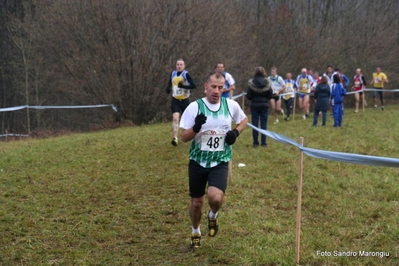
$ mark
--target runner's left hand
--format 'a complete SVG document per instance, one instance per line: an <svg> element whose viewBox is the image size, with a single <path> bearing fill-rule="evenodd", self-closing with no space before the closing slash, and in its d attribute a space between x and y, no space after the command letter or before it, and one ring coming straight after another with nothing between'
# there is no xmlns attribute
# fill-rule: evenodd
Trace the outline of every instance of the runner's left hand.
<svg viewBox="0 0 399 266"><path fill-rule="evenodd" d="M229 145L233 145L235 143L236 139L239 135L239 133L237 129L232 130L228 131L225 138L225 142Z"/></svg>

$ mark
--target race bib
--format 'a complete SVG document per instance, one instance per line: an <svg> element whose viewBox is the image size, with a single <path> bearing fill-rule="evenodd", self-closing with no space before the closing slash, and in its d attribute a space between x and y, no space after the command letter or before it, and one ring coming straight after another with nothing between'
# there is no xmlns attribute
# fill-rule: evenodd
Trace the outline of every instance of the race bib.
<svg viewBox="0 0 399 266"><path fill-rule="evenodd" d="M355 87L360 87L361 85L361 83L357 81L355 83Z"/></svg>
<svg viewBox="0 0 399 266"><path fill-rule="evenodd" d="M291 93L295 90L293 90L293 85L291 84L286 84L286 88L285 89L286 93ZM285 98L286 100L290 99L292 95L290 94L288 95L286 95Z"/></svg>
<svg viewBox="0 0 399 266"><path fill-rule="evenodd" d="M179 86L173 86L173 95L176 96L180 96L184 95L184 91L183 89L178 87Z"/></svg>
<svg viewBox="0 0 399 266"><path fill-rule="evenodd" d="M381 79L377 78L376 77L374 82L376 83L380 83L381 81Z"/></svg>
<svg viewBox="0 0 399 266"><path fill-rule="evenodd" d="M306 83L302 84L301 89L302 92L307 92L308 90L308 85L309 84Z"/></svg>
<svg viewBox="0 0 399 266"><path fill-rule="evenodd" d="M225 135L224 131L220 130L219 131L213 130L207 130L209 131L202 132L201 139L201 150L204 151L209 151L213 152L218 151L223 151L224 149L225 139Z"/></svg>

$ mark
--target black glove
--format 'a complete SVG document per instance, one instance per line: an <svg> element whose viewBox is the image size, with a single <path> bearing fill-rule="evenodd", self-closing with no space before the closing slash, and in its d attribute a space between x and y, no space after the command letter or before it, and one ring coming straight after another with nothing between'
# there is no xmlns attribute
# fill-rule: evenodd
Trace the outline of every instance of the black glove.
<svg viewBox="0 0 399 266"><path fill-rule="evenodd" d="M235 143L236 139L239 135L239 131L236 129L228 131L225 138L225 142L229 145L233 145Z"/></svg>
<svg viewBox="0 0 399 266"><path fill-rule="evenodd" d="M179 82L178 85L179 88L185 88L185 85L181 82Z"/></svg>
<svg viewBox="0 0 399 266"><path fill-rule="evenodd" d="M203 124L206 123L207 117L202 113L201 113L197 115L195 119L195 123L192 129L193 129L194 132L197 133L199 132Z"/></svg>
<svg viewBox="0 0 399 266"><path fill-rule="evenodd" d="M166 92L168 95L171 91L171 90L168 86L168 88L166 88Z"/></svg>

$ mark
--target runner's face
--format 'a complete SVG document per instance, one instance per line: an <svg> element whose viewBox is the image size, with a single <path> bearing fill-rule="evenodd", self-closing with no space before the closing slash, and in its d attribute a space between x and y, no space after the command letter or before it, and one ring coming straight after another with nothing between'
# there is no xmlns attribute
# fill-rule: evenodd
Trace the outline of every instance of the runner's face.
<svg viewBox="0 0 399 266"><path fill-rule="evenodd" d="M277 75L277 71L275 70L271 70L271 74L273 77Z"/></svg>
<svg viewBox="0 0 399 266"><path fill-rule="evenodd" d="M292 74L291 73L287 73L286 75L286 79L290 80L292 78Z"/></svg>
<svg viewBox="0 0 399 266"><path fill-rule="evenodd" d="M376 68L376 72L379 73L381 72L381 68L377 67L379 68Z"/></svg>
<svg viewBox="0 0 399 266"><path fill-rule="evenodd" d="M327 72L331 74L333 70L331 67L328 67L327 70Z"/></svg>
<svg viewBox="0 0 399 266"><path fill-rule="evenodd" d="M185 69L185 65L184 61L177 61L176 64L176 70L179 72L183 71Z"/></svg>
<svg viewBox="0 0 399 266"><path fill-rule="evenodd" d="M356 69L356 75L359 76L361 75L361 70L360 69Z"/></svg>
<svg viewBox="0 0 399 266"><path fill-rule="evenodd" d="M224 72L225 69L223 64L217 64L216 70L223 72Z"/></svg>
<svg viewBox="0 0 399 266"><path fill-rule="evenodd" d="M205 92L207 100L211 103L214 104L218 103L220 100L221 94L222 94L225 82L225 79L222 77L218 79L213 74L206 83L205 81Z"/></svg>

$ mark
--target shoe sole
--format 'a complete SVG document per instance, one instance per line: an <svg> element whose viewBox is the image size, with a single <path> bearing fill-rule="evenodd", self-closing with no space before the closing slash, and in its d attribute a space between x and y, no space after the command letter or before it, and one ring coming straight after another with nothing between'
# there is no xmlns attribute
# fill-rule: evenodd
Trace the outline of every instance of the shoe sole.
<svg viewBox="0 0 399 266"><path fill-rule="evenodd" d="M201 246L201 236L199 239L197 238L197 239L194 239L192 237L190 247L194 249L200 248ZM199 240L197 241L199 242L193 242L196 240L198 239Z"/></svg>
<svg viewBox="0 0 399 266"><path fill-rule="evenodd" d="M215 226L211 226L210 224L211 222L209 216L208 219L208 236L210 237L214 237L216 236L218 232L218 228L217 219L214 220L216 221L214 221L216 225Z"/></svg>

